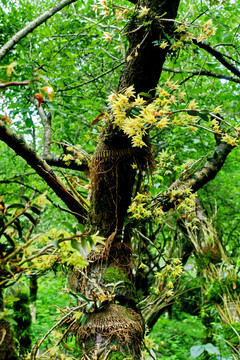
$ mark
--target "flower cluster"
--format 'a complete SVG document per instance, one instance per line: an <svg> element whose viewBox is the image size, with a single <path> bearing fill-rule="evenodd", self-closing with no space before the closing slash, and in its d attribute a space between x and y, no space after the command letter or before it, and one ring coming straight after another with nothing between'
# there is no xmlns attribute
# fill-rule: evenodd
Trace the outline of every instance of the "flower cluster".
<svg viewBox="0 0 240 360"><path fill-rule="evenodd" d="M150 209L149 202L151 198L150 194L142 194L138 193L134 199L128 210L129 213L132 213L132 218L139 219L147 218L147 217L151 216L152 212Z"/></svg>
<svg viewBox="0 0 240 360"><path fill-rule="evenodd" d="M134 87L132 85L123 92L118 94L114 93L109 96L108 100L112 123L120 128L127 135L132 138L132 147L141 147L145 146L144 137L146 131L154 125L159 129L162 129L169 126L170 122L169 112L171 104L176 103L176 97L161 87L157 87L157 92L158 96L150 103L148 103L139 95L135 95ZM179 85L174 82L168 81L169 90L173 90L177 89Z"/></svg>
<svg viewBox="0 0 240 360"><path fill-rule="evenodd" d="M167 264L161 272L157 272L155 273L155 277L157 282L158 283L154 285L154 291L155 295L161 295L163 294L166 298L170 297L174 295L174 283L178 277L179 278L182 275L183 271L183 267L180 259L176 258L175 258L170 262L172 263Z"/></svg>
<svg viewBox="0 0 240 360"><path fill-rule="evenodd" d="M179 85L169 79L161 86L157 86L156 91L156 96L153 98L148 94L143 93L144 99L140 94L136 95L133 86L131 86L120 93L113 93L108 96L108 110L105 114L105 119L109 121L116 127L122 130L127 136L131 138L133 147L141 147L146 146L145 137L148 131L152 128L162 130L170 126L184 126L190 131L195 132L200 128L205 130L222 136L222 140L234 146L239 143L239 129L226 122L218 115L216 115L219 110L219 106L211 111L208 109L200 109L198 104L195 99L190 100L183 109L183 103L185 103L185 92L179 90ZM221 122L228 126L224 133L220 129ZM199 124L203 119L207 125ZM147 97L151 98L151 101L146 100ZM235 131L236 135L233 135Z"/></svg>

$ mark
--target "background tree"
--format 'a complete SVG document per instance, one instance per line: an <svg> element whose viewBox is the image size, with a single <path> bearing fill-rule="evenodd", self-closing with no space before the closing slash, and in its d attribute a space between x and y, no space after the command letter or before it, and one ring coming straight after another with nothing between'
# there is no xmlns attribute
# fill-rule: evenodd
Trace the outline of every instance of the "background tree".
<svg viewBox="0 0 240 360"><path fill-rule="evenodd" d="M19 275L30 270L32 277L59 262L70 267L70 286L78 301L76 312L80 310L80 325L76 314L58 344L71 332L76 334L80 353L86 357L126 356L140 358L144 327L141 309L147 324L152 327L165 307L174 299L173 287L178 288L178 278L182 272L181 257L185 265L193 252L197 260L205 255L204 248L195 246L202 238L204 216L199 216L195 195L197 191L205 213L212 217L214 200L207 198L220 183L223 194L226 190L221 182L227 175L213 181L229 156L236 161L239 132L237 117L238 104L233 98L239 82L238 57L238 35L234 9L238 3L229 5L221 2L197 4L193 7L176 1L146 1L139 3L123 1L116 4L100 1L94 4L64 0L60 2L37 3L7 1L1 9L3 28L0 54L2 75L1 86L2 111L0 136L3 155L1 159L3 195L1 199L3 251L3 263L9 265L9 260L20 266ZM205 241L210 255L228 243L229 256L237 244L230 239L238 231L236 227L238 206L236 185L232 177L231 188L236 194L230 195L232 218L229 222L222 221L226 211L220 209L216 226L221 238L220 245ZM31 212L39 212L46 203L46 194L34 199L35 195L43 193L47 189L52 206L45 213L43 224L37 229ZM3 267L2 283L11 287L15 281L11 276L16 273ZM21 215L28 217L34 226L21 234ZM54 222L63 224L56 229L46 230ZM34 359L41 343L36 345L32 353ZM238 171L228 162L229 172ZM24 249L29 249L30 242L36 246L26 253ZM220 201L220 190L213 195ZM28 264L27 269L20 268L23 262ZM222 252L217 261L222 261ZM69 321L70 313L64 318Z"/></svg>

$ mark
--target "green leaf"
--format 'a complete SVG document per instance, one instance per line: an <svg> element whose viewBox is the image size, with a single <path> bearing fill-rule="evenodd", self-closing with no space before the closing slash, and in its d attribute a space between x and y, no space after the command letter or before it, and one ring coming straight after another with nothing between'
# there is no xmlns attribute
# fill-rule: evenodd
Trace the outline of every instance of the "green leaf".
<svg viewBox="0 0 240 360"><path fill-rule="evenodd" d="M17 203L7 206L7 209L14 209L12 208L20 209L24 209L25 207L25 205L18 203Z"/></svg>
<svg viewBox="0 0 240 360"><path fill-rule="evenodd" d="M205 348L205 346L203 345L199 345L191 347L190 352L193 359L197 358L199 356L204 352Z"/></svg>
<svg viewBox="0 0 240 360"><path fill-rule="evenodd" d="M94 302L92 301L90 302L86 305L84 309L86 311L84 312L89 312L93 309L94 305Z"/></svg>
<svg viewBox="0 0 240 360"><path fill-rule="evenodd" d="M220 355L220 353L218 349L213 344L209 343L205 344L205 349L209 354L213 354Z"/></svg>
<svg viewBox="0 0 240 360"><path fill-rule="evenodd" d="M208 118L209 111L207 110L203 110L199 112L199 117L204 120L207 121L209 121L209 116Z"/></svg>
<svg viewBox="0 0 240 360"><path fill-rule="evenodd" d="M151 356L154 360L157 360L157 357L155 351L153 349L149 349L149 352Z"/></svg>
<svg viewBox="0 0 240 360"><path fill-rule="evenodd" d="M89 251L89 244L87 240L87 237L83 236L81 238L81 245L82 245L81 249L81 253L85 258L88 255Z"/></svg>
<svg viewBox="0 0 240 360"><path fill-rule="evenodd" d="M79 323L80 321L81 326L85 326L83 325L85 324L88 317L87 314L83 313L81 317Z"/></svg>
<svg viewBox="0 0 240 360"><path fill-rule="evenodd" d="M88 303L89 303L89 299L87 299L84 295L77 293L77 297L87 302Z"/></svg>
<svg viewBox="0 0 240 360"><path fill-rule="evenodd" d="M72 238L71 243L72 248L73 248L78 251L81 252L82 248L80 243L75 239L73 239Z"/></svg>
<svg viewBox="0 0 240 360"><path fill-rule="evenodd" d="M63 221L62 223L61 221L61 225L66 227L71 232L75 234L76 232L74 228L71 223L67 221Z"/></svg>
<svg viewBox="0 0 240 360"><path fill-rule="evenodd" d="M58 241L60 239L54 239L52 242L55 248L59 249L60 247Z"/></svg>
<svg viewBox="0 0 240 360"><path fill-rule="evenodd" d="M80 230L81 234L82 233L86 232L86 230L84 226L82 225L84 224L78 223L76 227L77 230Z"/></svg>
<svg viewBox="0 0 240 360"><path fill-rule="evenodd" d="M98 299L96 302L96 307L99 308L100 308L101 304L102 304L101 300Z"/></svg>
<svg viewBox="0 0 240 360"><path fill-rule="evenodd" d="M188 114L192 116L199 116L199 111L195 110L190 110L186 112L188 113Z"/></svg>
<svg viewBox="0 0 240 360"><path fill-rule="evenodd" d="M93 238L92 240L92 236L88 235L87 238L87 240L90 246L90 248L93 248L95 244Z"/></svg>
<svg viewBox="0 0 240 360"><path fill-rule="evenodd" d="M144 92L140 92L139 95L145 97L150 98L151 100L152 96L152 95L148 93Z"/></svg>
<svg viewBox="0 0 240 360"><path fill-rule="evenodd" d="M31 208L31 210L38 215L40 215L41 211L39 207L35 204L36 205L32 205Z"/></svg>
<svg viewBox="0 0 240 360"><path fill-rule="evenodd" d="M23 215L27 217L35 226L36 223L36 219L30 214L26 212L23 214Z"/></svg>

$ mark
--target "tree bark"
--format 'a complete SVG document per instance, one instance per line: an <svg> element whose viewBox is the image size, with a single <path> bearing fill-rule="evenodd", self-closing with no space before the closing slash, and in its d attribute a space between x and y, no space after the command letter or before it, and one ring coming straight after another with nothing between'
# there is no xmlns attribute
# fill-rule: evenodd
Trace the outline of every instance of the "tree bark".
<svg viewBox="0 0 240 360"><path fill-rule="evenodd" d="M92 189L90 220L91 226L106 238L106 245L101 248L99 253L91 254L91 262L86 271L86 278L75 269L70 282L73 289L88 296L103 297L108 299L103 306L88 315L85 325L76 329L79 346L88 357L93 355L90 349L106 354L113 349L118 352L120 356L140 359L142 343L144 332L144 321L136 306L135 297L135 290L132 277L131 262L132 251L130 242L131 236L130 230L124 223L133 192L137 171L133 169L132 164L137 163L140 174L151 166L151 153L150 148L132 148L130 139L121 131L110 124L101 134L91 162L90 170ZM133 85L137 94L142 92L154 94L154 89L158 82L167 53L166 49L162 49L158 46L154 46L154 42L164 38L171 33L172 27L169 22L163 27L156 15L167 13L167 18L174 18L177 13L179 1L160 1L142 1L141 5L149 7L149 15L143 19L134 14L128 25L127 32L129 43L127 56L132 56L132 60L126 62L122 70L118 88L119 91ZM94 279L95 284L102 284L102 288L97 290L88 279ZM137 50L138 56L134 55Z"/></svg>

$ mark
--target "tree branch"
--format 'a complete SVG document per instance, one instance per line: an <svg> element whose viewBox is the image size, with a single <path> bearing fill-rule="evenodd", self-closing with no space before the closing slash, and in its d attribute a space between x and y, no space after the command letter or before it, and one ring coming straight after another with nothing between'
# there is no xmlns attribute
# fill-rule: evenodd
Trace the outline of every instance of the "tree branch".
<svg viewBox="0 0 240 360"><path fill-rule="evenodd" d="M39 107L39 101L33 97L30 97L29 99L32 104L36 106L38 112L42 122L44 130L44 142L43 157L50 155L51 134L51 112L50 114L49 112L50 116L47 116L44 111L43 107L40 105Z"/></svg>
<svg viewBox="0 0 240 360"><path fill-rule="evenodd" d="M229 70L237 76L240 77L240 72L238 69L225 59L221 52L213 48L208 44L207 44L200 42L199 42L195 39L192 40L195 45L205 50L212 55L223 65Z"/></svg>
<svg viewBox="0 0 240 360"><path fill-rule="evenodd" d="M12 86L23 86L31 84L33 80L34 81L38 79L34 79L32 80L16 81L14 81L6 83L0 83L0 88L4 88Z"/></svg>
<svg viewBox="0 0 240 360"><path fill-rule="evenodd" d="M30 23L13 36L0 50L0 61L4 58L7 53L18 43L31 32L40 25L46 21L56 13L66 6L77 1L78 0L63 0L45 12Z"/></svg>
<svg viewBox="0 0 240 360"><path fill-rule="evenodd" d="M158 46L154 46L154 42L158 42L160 38L167 40L174 30L172 21L164 23L164 27L159 25L159 20L149 15L140 18L136 15L134 15L128 24L126 33L129 44L127 55L127 60L123 66L119 83L118 88L119 91L132 85L133 85L137 94L143 92L147 93L151 90L153 94L161 74L164 62L169 49L162 49ZM166 14L166 17L170 19L175 19L180 1L178 0L168 0L164 1L154 0L149 0L143 3L148 7L149 7L152 13L161 14Z"/></svg>
<svg viewBox="0 0 240 360"><path fill-rule="evenodd" d="M74 170L86 172L85 171L89 172L89 165L87 160L83 160L82 163L83 164L78 164L73 160L68 160L67 162L65 161L59 157L48 154L48 155L43 157L43 161L44 159L49 165L61 168L65 168Z"/></svg>
<svg viewBox="0 0 240 360"><path fill-rule="evenodd" d="M193 193L197 192L200 189L206 184L215 178L215 177L221 169L224 164L227 157L234 147L226 142L220 141L216 146L213 153L199 171L195 172L189 176L186 180L177 179L169 188L165 194L159 194L154 197L153 202L159 204L165 212L175 207L176 203L174 201L170 201L171 193L172 190L180 190L191 189ZM176 195L175 201L176 199L177 201L177 197L183 199L185 195Z"/></svg>
<svg viewBox="0 0 240 360"><path fill-rule="evenodd" d="M73 195L73 194L68 191L65 186L62 182L55 174L45 160L44 160L26 143L24 139L14 133L0 120L0 139L4 142L26 161L38 174L48 185L56 194L66 205L74 214L78 221L82 222L86 216L86 212L85 210Z"/></svg>
<svg viewBox="0 0 240 360"><path fill-rule="evenodd" d="M223 74L210 71L203 69L199 70L181 69L172 69L167 67L163 67L163 70L168 72L179 73L186 73L191 74L190 77L195 76L202 75L216 78L223 79L231 81L238 83L240 83L240 79L234 77L230 75Z"/></svg>
<svg viewBox="0 0 240 360"><path fill-rule="evenodd" d="M88 84L95 81L104 76L110 73L114 70L116 69L125 63L125 61L122 61L122 62L118 64L109 70L107 70L107 71L92 79L77 85L69 87L62 89L58 89L58 92L62 92L72 90L83 86L84 85Z"/></svg>

